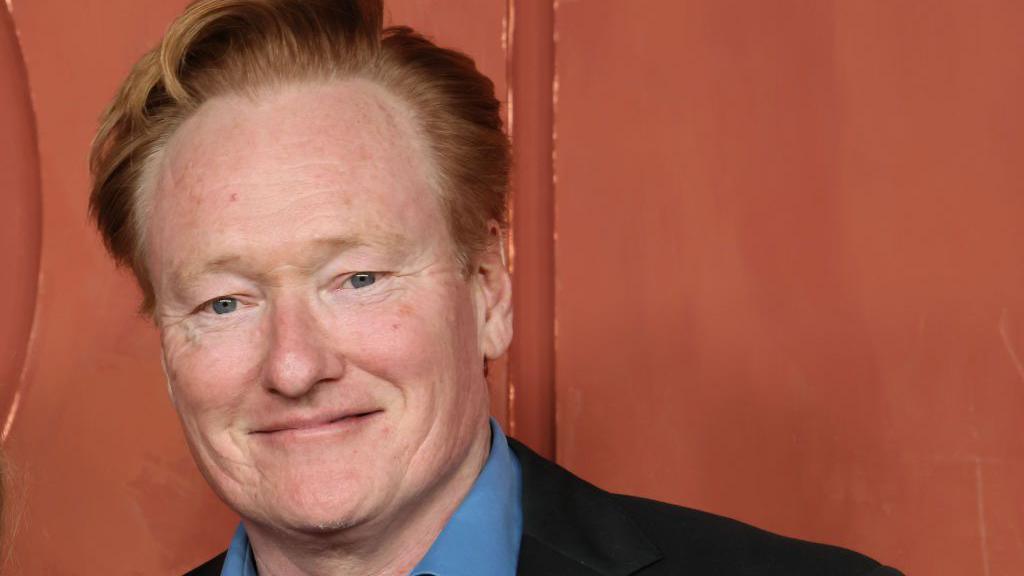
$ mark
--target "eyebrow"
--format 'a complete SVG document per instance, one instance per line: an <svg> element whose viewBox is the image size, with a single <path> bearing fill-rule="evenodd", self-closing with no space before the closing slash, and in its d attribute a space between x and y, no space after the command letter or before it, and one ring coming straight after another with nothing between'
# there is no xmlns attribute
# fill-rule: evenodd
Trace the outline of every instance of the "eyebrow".
<svg viewBox="0 0 1024 576"><path fill-rule="evenodd" d="M389 254L399 253L411 243L407 238L399 234L381 234L368 238L353 236L338 236L315 238L302 250L302 261L294 265L300 269L313 270L321 266L328 260L350 250L371 246L380 246ZM196 267L177 271L172 276L175 286L187 286L203 275L224 271L240 271L245 268L244 263L248 258L240 253L228 253L214 257ZM261 273L248 272L247 275L266 281L266 276Z"/></svg>

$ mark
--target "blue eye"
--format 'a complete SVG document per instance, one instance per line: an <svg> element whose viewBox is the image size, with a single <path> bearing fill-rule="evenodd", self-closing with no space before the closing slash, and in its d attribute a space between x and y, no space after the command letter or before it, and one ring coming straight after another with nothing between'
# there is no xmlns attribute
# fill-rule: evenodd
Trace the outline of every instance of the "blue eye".
<svg viewBox="0 0 1024 576"><path fill-rule="evenodd" d="M352 287L357 289L372 285L376 280L376 273L372 272L360 272L352 275L349 280Z"/></svg>
<svg viewBox="0 0 1024 576"><path fill-rule="evenodd" d="M238 302L237 299L229 297L222 297L211 301L211 308L214 313L220 315L227 314L233 312L237 309Z"/></svg>

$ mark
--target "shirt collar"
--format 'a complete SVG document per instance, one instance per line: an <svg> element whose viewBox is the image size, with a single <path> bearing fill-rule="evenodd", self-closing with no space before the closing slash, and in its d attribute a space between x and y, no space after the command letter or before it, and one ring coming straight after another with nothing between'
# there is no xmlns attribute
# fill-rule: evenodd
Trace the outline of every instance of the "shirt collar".
<svg viewBox="0 0 1024 576"><path fill-rule="evenodd" d="M473 486L424 557L409 576L476 576L480 574L511 576L515 574L522 529L521 488L521 470L498 423L491 418L491 445L488 459ZM242 524L238 525L227 554L220 576L258 576L249 540Z"/></svg>
<svg viewBox="0 0 1024 576"><path fill-rule="evenodd" d="M250 543L243 525L239 523L227 552L226 558L221 571L221 576L257 576L254 559L251 549Z"/></svg>

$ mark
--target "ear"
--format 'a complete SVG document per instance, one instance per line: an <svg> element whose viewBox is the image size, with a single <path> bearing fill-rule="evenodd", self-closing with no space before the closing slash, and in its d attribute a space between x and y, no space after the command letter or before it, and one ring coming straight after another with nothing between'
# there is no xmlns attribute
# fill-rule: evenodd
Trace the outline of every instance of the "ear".
<svg viewBox="0 0 1024 576"><path fill-rule="evenodd" d="M487 247L477 258L470 279L476 305L479 341L481 351L486 359L493 359L500 357L509 347L512 337L512 287L505 257L505 245L501 227L492 220L489 224L489 239Z"/></svg>

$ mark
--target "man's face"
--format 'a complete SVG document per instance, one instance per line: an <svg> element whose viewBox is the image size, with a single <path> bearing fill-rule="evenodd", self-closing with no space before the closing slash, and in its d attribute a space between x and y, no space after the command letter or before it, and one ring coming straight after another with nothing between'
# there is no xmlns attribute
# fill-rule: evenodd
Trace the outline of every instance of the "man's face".
<svg viewBox="0 0 1024 576"><path fill-rule="evenodd" d="M245 518L258 524L302 531L331 530L391 518L433 494L486 448L487 389L482 376L482 358L501 354L508 342L507 277L491 254L489 274L462 274L437 196L429 182L431 169L404 107L366 81L285 87L255 98L223 97L208 102L181 126L156 164L148 221L146 261L153 280L166 369L173 398L195 458L214 489Z"/></svg>

